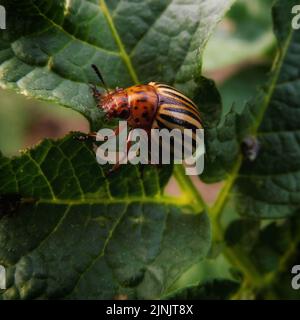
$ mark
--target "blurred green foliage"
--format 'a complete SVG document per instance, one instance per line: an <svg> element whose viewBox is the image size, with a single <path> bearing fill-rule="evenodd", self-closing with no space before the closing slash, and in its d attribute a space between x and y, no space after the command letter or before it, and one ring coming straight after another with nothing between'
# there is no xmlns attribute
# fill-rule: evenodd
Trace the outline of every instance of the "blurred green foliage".
<svg viewBox="0 0 300 320"><path fill-rule="evenodd" d="M247 101L254 97L260 87L265 84L268 78L269 74L270 67L267 65L261 65L260 64L247 66L240 70L224 81L219 87L220 92L222 97L223 107L223 115L229 112L230 108L234 105L238 111L241 111L244 107Z"/></svg>
<svg viewBox="0 0 300 320"><path fill-rule="evenodd" d="M18 149L22 148L23 144L23 136L25 135L27 124L30 120L30 113L27 112L28 102L24 97L16 95L15 93L11 93L0 89L0 148L3 153L9 155L15 154ZM30 104L33 104L34 102L30 100Z"/></svg>
<svg viewBox="0 0 300 320"><path fill-rule="evenodd" d="M237 0L227 14L226 18L219 24L215 33L209 41L204 54L203 61L203 69L205 73L228 67L234 64L240 64L250 60L265 59L269 57L274 52L275 46L275 38L272 30L271 7L274 0Z"/></svg>
<svg viewBox="0 0 300 320"><path fill-rule="evenodd" d="M71 109L48 103L34 99L27 98L12 91L4 90L0 90L0 149L3 154L8 156L17 155L21 149L28 146L33 143L36 143L43 138L57 137L69 132L64 129L64 122L67 129L69 129L71 124L75 125L73 130L77 130L81 129L87 121L78 113ZM38 133L35 129L38 124L42 119L43 122L39 124L44 127L39 128Z"/></svg>

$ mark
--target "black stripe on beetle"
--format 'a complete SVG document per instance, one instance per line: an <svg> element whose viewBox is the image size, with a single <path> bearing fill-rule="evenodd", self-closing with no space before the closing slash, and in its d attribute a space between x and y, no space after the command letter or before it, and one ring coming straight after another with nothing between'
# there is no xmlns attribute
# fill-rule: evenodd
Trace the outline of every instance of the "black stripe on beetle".
<svg viewBox="0 0 300 320"><path fill-rule="evenodd" d="M194 112L199 112L196 106L188 101L188 100L180 96L173 92L169 92L164 91L163 94L165 95L164 98L165 100L166 96L168 98L173 97L177 102L178 100L178 104L183 104L187 106L187 107L192 109L196 111ZM168 95L170 96L167 96Z"/></svg>
<svg viewBox="0 0 300 320"><path fill-rule="evenodd" d="M183 108L179 109L170 107L165 107L164 110L170 111L176 113L184 114L189 116L193 118L195 120L200 122L201 124L200 118L194 113L188 110Z"/></svg>
<svg viewBox="0 0 300 320"><path fill-rule="evenodd" d="M184 130L184 128L189 129L195 130L199 128L192 124L187 121L170 116L164 114L160 114L159 117L164 120L168 121L170 123L175 124L181 126Z"/></svg>

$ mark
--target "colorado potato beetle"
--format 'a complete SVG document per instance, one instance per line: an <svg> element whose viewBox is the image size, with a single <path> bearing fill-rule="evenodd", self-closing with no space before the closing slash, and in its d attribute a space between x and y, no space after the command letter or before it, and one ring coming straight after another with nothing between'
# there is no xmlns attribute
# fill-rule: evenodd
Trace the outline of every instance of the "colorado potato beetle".
<svg viewBox="0 0 300 320"><path fill-rule="evenodd" d="M96 73L105 89L105 93L101 93L95 86L92 87L93 95L97 103L97 107L101 109L105 112L108 119L117 118L127 121L129 127L134 128L140 128L150 133L151 129L166 129L171 130L176 128L183 132L184 129L190 129L194 130L203 128L202 125L199 111L195 103L178 90L168 85L156 82L150 82L147 84L141 84L132 86L125 89L121 88L117 88L113 90L109 90L98 68L94 64L92 67ZM94 131L82 138L85 139L90 137L95 138L96 134ZM114 132L118 136L118 127ZM113 169L117 168L120 164L116 164Z"/></svg>

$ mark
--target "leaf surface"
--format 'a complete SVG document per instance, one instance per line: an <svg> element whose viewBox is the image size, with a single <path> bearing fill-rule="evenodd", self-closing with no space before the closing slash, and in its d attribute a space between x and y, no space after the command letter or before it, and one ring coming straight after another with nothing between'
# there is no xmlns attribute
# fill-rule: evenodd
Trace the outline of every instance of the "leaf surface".
<svg viewBox="0 0 300 320"><path fill-rule="evenodd" d="M75 143L71 137L58 141L46 140L35 149L26 151L21 157L10 159L1 156L1 176L0 263L8 268L8 288L3 294L3 298L112 298L120 294L133 298L158 298L163 295L177 278L190 264L200 260L205 256L209 248L210 240L209 222L205 213L195 212L188 203L180 203L177 199L164 196L162 190L171 172L162 171L149 167L143 173L142 181L139 170L133 166L121 170L108 181L104 176L103 170L95 161L93 152L83 143Z"/></svg>

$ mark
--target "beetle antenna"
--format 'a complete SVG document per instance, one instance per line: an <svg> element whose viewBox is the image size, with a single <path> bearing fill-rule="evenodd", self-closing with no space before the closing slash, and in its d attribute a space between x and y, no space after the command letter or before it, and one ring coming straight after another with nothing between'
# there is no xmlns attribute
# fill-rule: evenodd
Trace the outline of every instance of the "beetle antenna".
<svg viewBox="0 0 300 320"><path fill-rule="evenodd" d="M94 64L91 65L91 66L99 78L101 82L102 83L104 88L107 92L109 91L106 83L104 80L104 79L100 71L96 65Z"/></svg>

